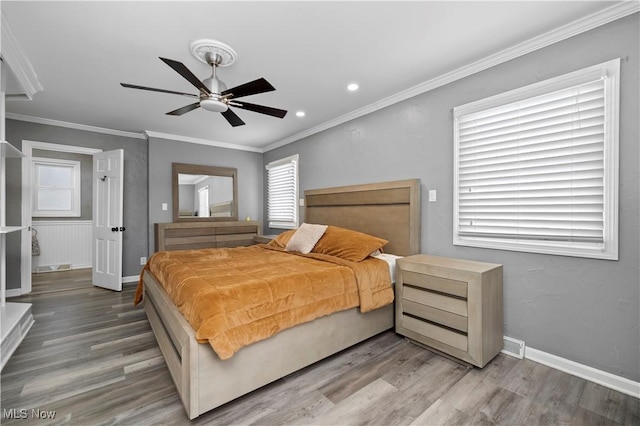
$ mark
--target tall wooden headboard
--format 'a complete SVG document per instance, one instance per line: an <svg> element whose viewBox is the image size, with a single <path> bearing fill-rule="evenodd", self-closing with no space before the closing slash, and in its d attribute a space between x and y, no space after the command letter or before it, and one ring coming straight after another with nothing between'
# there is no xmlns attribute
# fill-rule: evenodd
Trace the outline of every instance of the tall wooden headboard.
<svg viewBox="0 0 640 426"><path fill-rule="evenodd" d="M383 248L385 252L403 256L420 253L420 183L418 179L310 190L305 190L305 222L334 225L370 234L386 239L390 242Z"/></svg>

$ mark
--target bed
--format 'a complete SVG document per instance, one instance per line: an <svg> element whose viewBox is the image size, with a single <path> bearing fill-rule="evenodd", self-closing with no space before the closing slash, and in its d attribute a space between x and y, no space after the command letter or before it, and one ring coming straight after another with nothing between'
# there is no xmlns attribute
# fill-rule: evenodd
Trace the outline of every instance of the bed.
<svg viewBox="0 0 640 426"><path fill-rule="evenodd" d="M233 212L233 200L229 200L221 203L210 204L209 211L210 209L210 217L231 217Z"/></svg>
<svg viewBox="0 0 640 426"><path fill-rule="evenodd" d="M223 361L208 344L198 343L195 332L153 274L146 269L142 275L144 308L182 402L190 419L353 345L394 326L393 303L363 314L358 307L331 314L284 330L268 338L245 347ZM384 248L385 252L403 256L418 253L420 249L420 183L416 179L305 191L305 223L333 225L377 236L390 241Z"/></svg>

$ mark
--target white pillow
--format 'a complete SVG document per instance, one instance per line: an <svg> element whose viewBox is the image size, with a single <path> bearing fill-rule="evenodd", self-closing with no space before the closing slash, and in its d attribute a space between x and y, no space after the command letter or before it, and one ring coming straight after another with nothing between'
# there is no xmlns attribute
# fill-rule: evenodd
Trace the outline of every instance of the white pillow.
<svg viewBox="0 0 640 426"><path fill-rule="evenodd" d="M324 234L327 228L326 225L311 224L303 223L292 236L285 247L285 251L293 251L305 254L310 253L318 241Z"/></svg>

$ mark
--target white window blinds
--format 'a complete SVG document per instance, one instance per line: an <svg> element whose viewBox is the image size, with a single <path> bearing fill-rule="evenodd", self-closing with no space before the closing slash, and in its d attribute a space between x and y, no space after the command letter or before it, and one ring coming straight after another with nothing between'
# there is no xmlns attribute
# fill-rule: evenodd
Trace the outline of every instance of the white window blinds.
<svg viewBox="0 0 640 426"><path fill-rule="evenodd" d="M555 87L550 91L478 111L456 114L455 119L456 147L456 220L457 238L462 240L466 238L528 241L538 245L542 242L558 242L562 244L589 244L602 250L608 237L607 221L611 219L607 204L611 197L607 192L608 168L606 158L609 130L608 91L607 74L590 72L580 78L578 85L573 78L562 88Z"/></svg>
<svg viewBox="0 0 640 426"><path fill-rule="evenodd" d="M209 186L205 186L198 189L198 217L209 217Z"/></svg>
<svg viewBox="0 0 640 426"><path fill-rule="evenodd" d="M268 198L267 207L267 211L269 227L291 229L298 227L298 170L297 166L298 162L298 155L294 155L268 164L266 167L267 171L267 194Z"/></svg>

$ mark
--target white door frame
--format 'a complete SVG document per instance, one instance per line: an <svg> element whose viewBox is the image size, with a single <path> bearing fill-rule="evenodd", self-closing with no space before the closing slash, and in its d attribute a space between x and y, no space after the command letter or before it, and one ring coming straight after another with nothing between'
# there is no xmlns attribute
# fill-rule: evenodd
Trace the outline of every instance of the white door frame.
<svg viewBox="0 0 640 426"><path fill-rule="evenodd" d="M91 148L35 141L27 140L22 140L22 151L24 155L22 162L22 225L28 227L21 232L21 294L26 294L31 292L31 276L32 272L31 243L31 229L32 221L31 217L32 207L32 172L31 168L32 152L33 149L39 149L59 152L63 152L92 155L103 150Z"/></svg>

